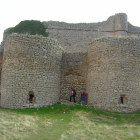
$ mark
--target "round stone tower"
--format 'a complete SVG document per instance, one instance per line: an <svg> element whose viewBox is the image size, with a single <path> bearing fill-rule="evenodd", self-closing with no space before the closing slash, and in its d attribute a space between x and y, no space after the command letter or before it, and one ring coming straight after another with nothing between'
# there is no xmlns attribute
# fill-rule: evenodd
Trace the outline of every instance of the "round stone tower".
<svg viewBox="0 0 140 140"><path fill-rule="evenodd" d="M58 42L53 39L40 36L17 34L12 34L7 37L5 41L4 48L3 64L2 68L1 91L1 106L5 108L17 108L38 107L42 107L50 105L59 102L60 86L61 67L62 49Z"/></svg>
<svg viewBox="0 0 140 140"><path fill-rule="evenodd" d="M123 112L121 111L129 112L137 110L140 108L140 70L139 72L140 66L140 39L136 38L123 38L103 37L105 38L101 38L94 40L88 50L88 63L87 80L86 85L87 85L86 89L88 93L88 103L100 109L108 110L113 111L118 111Z"/></svg>

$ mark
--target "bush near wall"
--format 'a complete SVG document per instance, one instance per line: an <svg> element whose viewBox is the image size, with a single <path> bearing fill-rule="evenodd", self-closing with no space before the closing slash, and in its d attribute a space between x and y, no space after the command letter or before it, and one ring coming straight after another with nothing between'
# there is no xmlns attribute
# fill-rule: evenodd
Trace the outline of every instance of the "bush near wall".
<svg viewBox="0 0 140 140"><path fill-rule="evenodd" d="M46 28L43 24L42 22L35 20L25 20L23 21L22 21L17 25L13 28L11 28L9 32L10 34L13 33L21 33L26 34L37 35L35 34L39 35L42 35L46 37L48 37L48 34L50 33L46 32Z"/></svg>

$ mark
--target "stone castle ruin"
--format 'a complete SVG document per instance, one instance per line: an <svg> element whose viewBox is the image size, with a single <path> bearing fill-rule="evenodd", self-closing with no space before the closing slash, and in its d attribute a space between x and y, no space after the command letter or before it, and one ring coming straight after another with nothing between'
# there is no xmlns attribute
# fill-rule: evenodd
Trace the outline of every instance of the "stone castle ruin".
<svg viewBox="0 0 140 140"><path fill-rule="evenodd" d="M88 104L100 109L112 111L125 112L130 112L138 110L140 107L140 27L136 27L130 24L127 20L127 14L121 13L110 17L105 21L98 23L84 23L72 24L61 22L51 21L42 23L48 26L46 30L49 34L48 38L41 36L33 35L17 34L7 35L8 29L4 31L4 38L0 50L1 86L1 107L14 109L18 108L39 107L43 107L60 102L61 99L68 100L70 95L70 88L73 87L76 91L78 95L85 90L88 94Z"/></svg>

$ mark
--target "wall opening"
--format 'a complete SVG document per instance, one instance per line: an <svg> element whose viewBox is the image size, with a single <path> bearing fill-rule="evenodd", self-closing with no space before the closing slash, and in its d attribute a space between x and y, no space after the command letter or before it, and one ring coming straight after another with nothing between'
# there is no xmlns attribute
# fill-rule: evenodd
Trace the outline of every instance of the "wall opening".
<svg viewBox="0 0 140 140"><path fill-rule="evenodd" d="M34 93L33 91L29 91L28 97L27 101L28 99L28 103L34 103L35 102L35 98Z"/></svg>
<svg viewBox="0 0 140 140"><path fill-rule="evenodd" d="M34 95L32 94L30 94L29 97L29 103L33 103L33 99Z"/></svg>
<svg viewBox="0 0 140 140"><path fill-rule="evenodd" d="M128 100L126 96L124 95L120 95L119 99L118 104L127 104Z"/></svg>
<svg viewBox="0 0 140 140"><path fill-rule="evenodd" d="M119 97L121 98L121 104L125 103L124 102L124 97L123 96Z"/></svg>

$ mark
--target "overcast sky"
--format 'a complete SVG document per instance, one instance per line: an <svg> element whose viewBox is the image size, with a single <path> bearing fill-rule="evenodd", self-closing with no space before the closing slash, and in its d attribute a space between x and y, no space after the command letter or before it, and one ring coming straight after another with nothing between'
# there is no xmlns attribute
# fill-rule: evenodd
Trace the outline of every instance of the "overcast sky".
<svg viewBox="0 0 140 140"><path fill-rule="evenodd" d="M116 14L117 13L126 13L128 17L128 20L132 25L140 27L140 0L0 0L0 42L2 42L4 30L10 27L13 27L23 20L30 20L51 21L49 20L57 21L61 21L71 23L79 23L84 22L88 23L95 22L93 23L100 22L106 20L111 16Z"/></svg>

